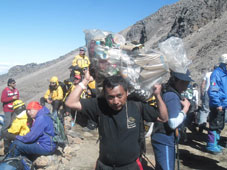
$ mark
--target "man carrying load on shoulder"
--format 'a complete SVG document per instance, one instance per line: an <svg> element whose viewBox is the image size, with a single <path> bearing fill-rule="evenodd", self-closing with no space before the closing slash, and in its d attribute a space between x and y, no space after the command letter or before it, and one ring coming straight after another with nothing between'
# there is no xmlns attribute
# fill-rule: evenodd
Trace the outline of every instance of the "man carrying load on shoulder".
<svg viewBox="0 0 227 170"><path fill-rule="evenodd" d="M141 152L139 139L140 139L140 127L141 120L145 120L149 122L153 122L158 120L164 122L168 120L168 116L166 107L161 97L161 85L156 85L154 91L157 100L158 110L147 103L138 102L127 100L128 92L128 86L125 80L120 76L113 76L106 78L103 83L103 93L104 95L98 98L80 99L81 94L88 84L93 79L90 75L89 71L86 70L85 77L82 81L69 96L66 102L66 105L77 110L82 114L86 115L91 119L98 124L100 140L100 152L96 167L96 170L103 170L112 168L116 168L120 170L130 169L131 170L142 170L143 168L139 159Z"/></svg>
<svg viewBox="0 0 227 170"><path fill-rule="evenodd" d="M190 102L185 98L181 98L181 93L187 89L188 85L192 79L191 79L189 71L185 73L171 72L171 75L169 81L163 85L163 94L162 96L165 103L168 111L168 115L169 119L168 122L155 122L153 131L151 139L152 139L152 144L155 156L156 165L155 169L160 170L175 170L175 143L179 140L175 138L175 131L179 128L186 118L186 116L190 106Z"/></svg>

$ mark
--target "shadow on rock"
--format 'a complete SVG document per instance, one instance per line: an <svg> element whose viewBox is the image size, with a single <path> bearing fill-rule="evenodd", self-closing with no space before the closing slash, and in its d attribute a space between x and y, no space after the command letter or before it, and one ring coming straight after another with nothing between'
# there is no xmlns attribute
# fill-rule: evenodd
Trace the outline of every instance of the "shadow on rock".
<svg viewBox="0 0 227 170"><path fill-rule="evenodd" d="M187 133L187 140L185 141L180 141L181 146L182 145L186 145L198 150L204 152L206 152L206 148L205 147L204 142L206 142L207 138L207 134L199 133Z"/></svg>
<svg viewBox="0 0 227 170"><path fill-rule="evenodd" d="M227 170L227 169L222 167L216 164L220 162L219 161L202 156L200 156L193 154L186 150L181 150L180 148L180 160L182 160L182 164L185 166L189 167L191 169L209 170Z"/></svg>

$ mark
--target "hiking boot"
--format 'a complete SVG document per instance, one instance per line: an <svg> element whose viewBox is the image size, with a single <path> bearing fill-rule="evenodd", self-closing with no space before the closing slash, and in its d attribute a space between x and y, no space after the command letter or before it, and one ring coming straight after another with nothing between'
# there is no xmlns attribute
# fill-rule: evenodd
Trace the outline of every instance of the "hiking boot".
<svg viewBox="0 0 227 170"><path fill-rule="evenodd" d="M220 148L219 149L218 145L216 145L213 143L207 143L206 149L209 153L216 154L220 154L222 152Z"/></svg>

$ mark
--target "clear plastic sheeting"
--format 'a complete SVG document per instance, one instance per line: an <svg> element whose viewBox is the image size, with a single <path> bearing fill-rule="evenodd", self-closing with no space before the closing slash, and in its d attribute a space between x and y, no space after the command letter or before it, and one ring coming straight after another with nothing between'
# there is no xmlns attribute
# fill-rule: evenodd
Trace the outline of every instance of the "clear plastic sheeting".
<svg viewBox="0 0 227 170"><path fill-rule="evenodd" d="M183 43L182 39L181 39L177 37L170 37L170 38L163 42L159 44L160 51L166 56L166 61L168 64L170 69L175 72L186 73L188 66L192 63L190 62L192 61L187 58Z"/></svg>
<svg viewBox="0 0 227 170"><path fill-rule="evenodd" d="M136 44L133 48L133 44L126 42L123 36L119 34L114 34L111 32L106 32L99 30L93 29L95 30L85 30L85 37L89 55L91 62L95 68L96 72L96 79L97 85L101 87L103 79L108 76L117 75L121 75L128 81L130 89L130 93L138 99L144 101L149 99L152 93L152 86L157 83L161 82L162 78L169 70L184 72L187 68L190 62L187 58L183 46L181 39L173 37L160 44L160 51L148 51L144 53L137 52L133 52L133 49L138 49L143 46L140 44ZM126 47L128 43L130 46Z"/></svg>

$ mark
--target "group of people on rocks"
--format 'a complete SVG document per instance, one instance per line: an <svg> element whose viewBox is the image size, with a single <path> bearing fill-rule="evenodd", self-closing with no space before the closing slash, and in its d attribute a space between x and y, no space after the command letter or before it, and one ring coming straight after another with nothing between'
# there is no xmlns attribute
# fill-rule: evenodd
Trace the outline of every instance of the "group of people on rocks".
<svg viewBox="0 0 227 170"><path fill-rule="evenodd" d="M65 80L66 92L60 84L61 82L59 81L57 76L53 76L50 80L49 87L44 96L40 98L40 102L34 101L30 102L26 107L25 103L20 99L19 91L16 87L16 81L12 78L8 79L7 86L2 92L1 101L3 105L4 117L4 122L3 126L1 130L1 137L4 141L4 153L6 158L16 157L20 155L26 156L33 159L40 155L46 155L53 154L57 147L57 145L54 141L53 138L55 135L54 123L50 115L56 118L59 114L59 110L62 104L63 105L69 94L81 80L84 72L88 67L90 63L89 59L85 55L85 48L81 47L80 50L80 54L76 56L72 63L72 69L69 80ZM95 96L95 81L89 83L88 89L84 90L83 93L82 98L93 97ZM64 105L65 112L69 111L68 114L73 114L73 110L68 107ZM45 105L45 102L53 106L51 112ZM86 62L82 61L83 57L86 57Z"/></svg>
<svg viewBox="0 0 227 170"><path fill-rule="evenodd" d="M61 104L67 116L71 114L75 117L75 113L86 116L90 120L96 123L99 135L99 155L96 166L96 170L108 170L112 169L125 170L142 170L143 168L141 161L141 146L145 135L141 136L143 129L143 121L154 122L154 127L151 139L156 162L155 169L162 170L173 170L175 167L175 157L176 134L178 130L187 118L191 103L187 98L182 97L182 93L186 91L192 79L188 69L186 73L170 72L170 77L167 83L161 85L156 83L153 88L153 94L156 104L152 105L147 102L135 101L129 97L128 82L120 75L116 75L105 78L102 85L102 93L96 95L96 87L95 80L90 69L92 63L86 55L86 48L81 47L70 68L70 78L64 81L67 91L65 92L56 76L51 78L49 88L43 97L41 97L40 102L32 101L26 107L22 100L20 100L19 92L16 88L16 82L13 78L8 80L8 86L2 92L1 100L5 114L5 122L2 131L2 136L5 144L5 153L8 152L7 157L12 157L20 155L48 155L54 153L57 144L51 139L55 136L53 121L48 114L52 114L58 116ZM199 125L206 123L209 111L209 126L207 146L207 150L213 153L220 153L223 147L219 145L220 134L224 127L225 123L225 109L227 105L227 53L220 56L220 64L210 75L210 83L203 92L204 102L201 109ZM52 105L52 113L45 105L46 102ZM209 95L209 106L207 105L208 97ZM202 115L206 111L206 116Z"/></svg>
<svg viewBox="0 0 227 170"><path fill-rule="evenodd" d="M50 112L45 106L41 106L39 102L31 101L26 107L24 102L20 98L18 89L16 87L16 81L11 78L8 81L7 86L2 92L1 101L3 104L3 110L5 114L4 124L1 130L1 137L4 141L4 149L5 159L9 158L13 158L21 155L29 157L30 159L34 156L41 155L48 155L53 153L56 149L56 145L53 141L52 138L55 134L53 122L48 114L50 114ZM10 165L0 164L0 169L9 168Z"/></svg>

